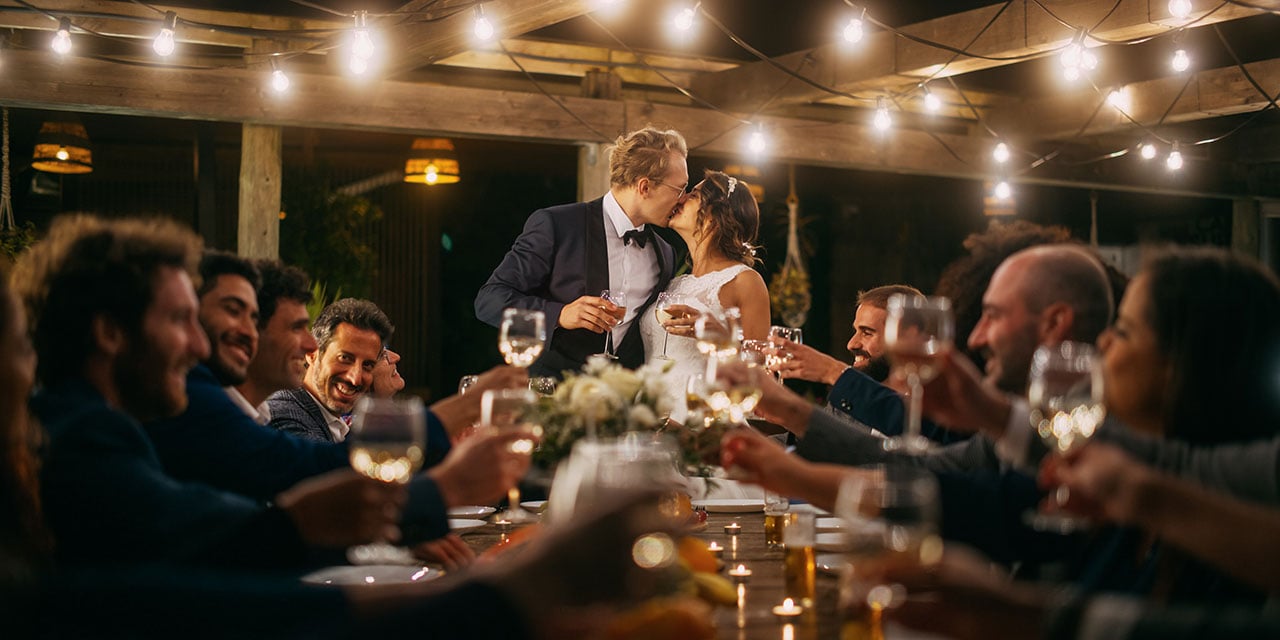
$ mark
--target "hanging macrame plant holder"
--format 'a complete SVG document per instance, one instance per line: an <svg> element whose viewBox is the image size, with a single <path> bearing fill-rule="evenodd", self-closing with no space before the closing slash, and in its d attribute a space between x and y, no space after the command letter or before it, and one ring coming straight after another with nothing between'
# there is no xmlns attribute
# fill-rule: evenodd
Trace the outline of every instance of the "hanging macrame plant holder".
<svg viewBox="0 0 1280 640"><path fill-rule="evenodd" d="M0 167L0 231L8 232L16 227L11 199L10 164L9 110L3 107L2 114L2 141L0 149L0 156L2 156L2 167Z"/></svg>
<svg viewBox="0 0 1280 640"><path fill-rule="evenodd" d="M783 269L774 275L770 284L770 296L774 314L788 326L798 328L804 324L811 306L810 282L801 251L798 230L798 210L799 202L796 194L794 164L789 169L790 192L786 200L789 214L788 227L787 251Z"/></svg>

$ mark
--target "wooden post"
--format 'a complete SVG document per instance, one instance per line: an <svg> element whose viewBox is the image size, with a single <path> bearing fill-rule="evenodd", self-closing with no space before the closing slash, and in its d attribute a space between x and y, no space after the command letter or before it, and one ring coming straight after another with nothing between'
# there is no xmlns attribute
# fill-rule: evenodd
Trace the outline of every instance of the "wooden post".
<svg viewBox="0 0 1280 640"><path fill-rule="evenodd" d="M279 215L281 210L282 132L281 127L247 124L243 125L239 189L239 205L237 249L240 256L259 258L276 258L279 254Z"/></svg>
<svg viewBox="0 0 1280 640"><path fill-rule="evenodd" d="M579 143L578 180L578 201L588 201L602 196L610 189L609 154L609 144L597 143Z"/></svg>
<svg viewBox="0 0 1280 640"><path fill-rule="evenodd" d="M1261 216L1258 200L1238 199L1233 201L1233 211L1231 246L1232 250L1241 254L1256 258L1260 257L1260 238Z"/></svg>

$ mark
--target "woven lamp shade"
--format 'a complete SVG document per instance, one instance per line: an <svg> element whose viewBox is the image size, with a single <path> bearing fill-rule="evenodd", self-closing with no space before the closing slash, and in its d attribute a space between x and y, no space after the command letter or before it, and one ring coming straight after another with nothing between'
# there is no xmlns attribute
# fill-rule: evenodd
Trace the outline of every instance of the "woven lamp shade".
<svg viewBox="0 0 1280 640"><path fill-rule="evenodd" d="M418 138L413 141L409 157L405 164L404 181L408 183L435 185L456 183L460 181L459 165L454 145L448 138Z"/></svg>
<svg viewBox="0 0 1280 640"><path fill-rule="evenodd" d="M91 144L84 126L73 116L64 116L44 122L37 136L33 156L32 167L40 171L63 174L85 174L93 171Z"/></svg>

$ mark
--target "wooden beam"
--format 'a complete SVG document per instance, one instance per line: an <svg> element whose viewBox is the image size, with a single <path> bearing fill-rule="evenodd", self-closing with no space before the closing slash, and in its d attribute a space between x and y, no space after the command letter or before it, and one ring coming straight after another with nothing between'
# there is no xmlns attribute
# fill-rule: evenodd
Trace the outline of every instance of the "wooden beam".
<svg viewBox="0 0 1280 640"><path fill-rule="evenodd" d="M619 75L624 82L664 87L670 84L648 66L655 68L682 87L687 87L698 74L716 72L736 67L739 63L717 61L712 59L653 54L642 54L644 63L628 51L588 45L509 39L502 42L530 73L579 77L594 69L608 69ZM446 58L437 64L448 66L519 72L518 68L497 45L490 44Z"/></svg>
<svg viewBox="0 0 1280 640"><path fill-rule="evenodd" d="M239 255L256 258L277 258L279 254L279 216L281 209L282 149L282 132L281 127L246 123L243 127L240 164L237 251Z"/></svg>
<svg viewBox="0 0 1280 640"><path fill-rule="evenodd" d="M383 73L390 77L448 58L471 48L476 44L473 32L474 12L467 10L455 11L445 17L429 22L406 22L396 27L387 34L390 41L396 43L390 48L396 52L395 57L386 61ZM495 38L511 38L585 14L592 9L590 0L490 0L482 5L485 15L495 25Z"/></svg>
<svg viewBox="0 0 1280 640"><path fill-rule="evenodd" d="M965 57L877 30L853 47L831 44L774 58L781 66L797 71L818 83L846 92L915 83L932 76L944 77L1012 64L1000 58L1046 54L1067 45L1076 34L1038 6L1023 1L980 8L903 27L903 32L959 48L963 47L991 21L991 26L967 50L988 58ZM710 102L730 109L753 110L772 97L776 104L804 102L830 97L830 93L796 80L762 61L697 78L692 91ZM1166 3L1159 0L1069 0L1051 3L1053 12L1071 25L1092 25L1110 12L1109 17L1090 33L1100 38L1114 40L1160 35L1187 21L1169 17ZM1261 10L1227 3L1194 23L1199 27L1266 13ZM1280 0L1257 0L1256 4L1280 9Z"/></svg>
<svg viewBox="0 0 1280 640"><path fill-rule="evenodd" d="M1129 117L1109 105L1104 105L1090 122L1089 117L1113 88L1101 87L1102 93L1089 88L1066 94L1032 100L1012 102L991 112L989 122L994 129L1012 139L1031 140L1061 139L1081 135L1093 135L1138 129L1131 119L1153 128L1162 120L1168 124L1257 111L1270 102L1253 87L1238 66L1198 71L1189 77L1181 75L1127 85L1120 90L1128 105L1125 110ZM1249 63L1244 66L1265 90L1280 89L1280 59Z"/></svg>

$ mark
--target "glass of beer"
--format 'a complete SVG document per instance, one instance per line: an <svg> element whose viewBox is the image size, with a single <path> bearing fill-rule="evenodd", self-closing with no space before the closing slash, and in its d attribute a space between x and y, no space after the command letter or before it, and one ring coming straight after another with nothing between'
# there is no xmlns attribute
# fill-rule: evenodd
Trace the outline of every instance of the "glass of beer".
<svg viewBox="0 0 1280 640"><path fill-rule="evenodd" d="M764 492L764 510L765 518L764 523L765 541L767 549L776 549L783 547L782 533L785 521L789 514L789 498L770 492Z"/></svg>
<svg viewBox="0 0 1280 640"><path fill-rule="evenodd" d="M785 547L784 564L785 596L790 598L796 603L808 609L814 607L816 596L816 558L814 546L816 535L816 516L813 512L788 513L783 530L783 543Z"/></svg>

